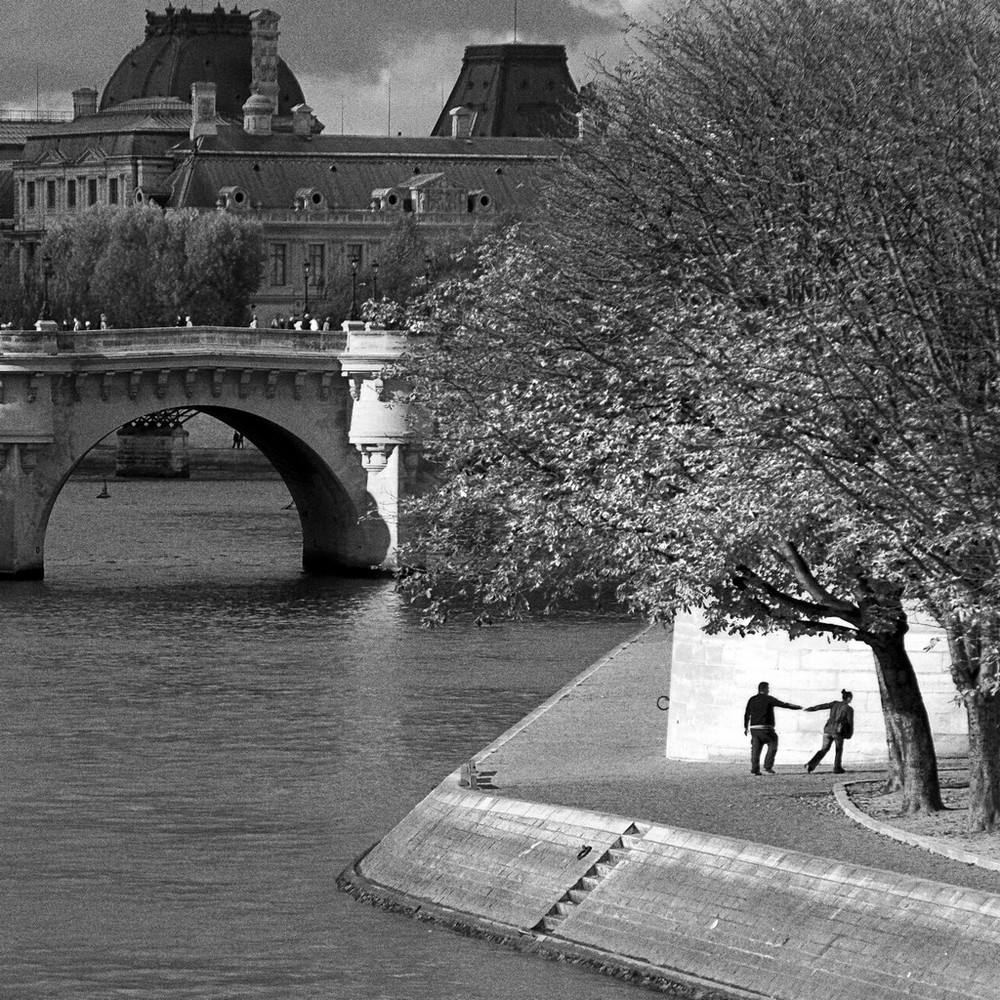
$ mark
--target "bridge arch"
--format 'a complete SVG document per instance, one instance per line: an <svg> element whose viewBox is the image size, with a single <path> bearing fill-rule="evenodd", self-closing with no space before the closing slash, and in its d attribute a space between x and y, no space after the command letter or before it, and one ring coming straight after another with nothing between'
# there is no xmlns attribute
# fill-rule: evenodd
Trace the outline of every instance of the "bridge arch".
<svg viewBox="0 0 1000 1000"><path fill-rule="evenodd" d="M46 344L43 335L20 334L13 353L0 343L0 567L0 578L38 579L44 575L44 539L49 517L60 491L82 457L112 432L151 413L176 409L203 412L242 432L270 461L293 496L302 529L304 570L311 572L359 574L392 568L398 537L398 502L404 475L413 468L412 455L400 455L412 444L396 410L392 415L391 392L379 375L386 359L354 357L342 365L348 342L287 343L262 331L170 331L171 338L200 336L199 351L150 349L150 331L115 331L111 336L123 356L67 350L65 342ZM365 329L367 351L383 341ZM364 441L351 432L361 413ZM385 411L384 427L372 416ZM207 339L215 349L203 350Z"/></svg>

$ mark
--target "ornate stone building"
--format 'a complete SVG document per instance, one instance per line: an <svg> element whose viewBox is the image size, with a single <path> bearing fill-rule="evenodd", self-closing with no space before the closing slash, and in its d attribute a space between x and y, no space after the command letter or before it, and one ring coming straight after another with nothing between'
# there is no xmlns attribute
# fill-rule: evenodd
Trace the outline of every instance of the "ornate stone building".
<svg viewBox="0 0 1000 1000"><path fill-rule="evenodd" d="M3 236L16 248L24 273L39 267L38 248L50 224L92 206L153 203L165 207L244 213L263 222L267 245L266 272L256 303L260 323L305 309L307 299L322 301L329 282L351 271L368 275L394 222L409 214L424 233L446 233L468 228L532 197L541 166L559 154L554 136L572 133L575 90L561 46L502 45L470 47L450 102L442 111L432 136L420 138L325 135L293 73L278 55L279 15L270 10L226 12L220 5L211 14L167 7L165 14L147 13L146 38L123 59L100 96L89 87L74 91L73 120L34 126L7 178L11 214Z"/></svg>

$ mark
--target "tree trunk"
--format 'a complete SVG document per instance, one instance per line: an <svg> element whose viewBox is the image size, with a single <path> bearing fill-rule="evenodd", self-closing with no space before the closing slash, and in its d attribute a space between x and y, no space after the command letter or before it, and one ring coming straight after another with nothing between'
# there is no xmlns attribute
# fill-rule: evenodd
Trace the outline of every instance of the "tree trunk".
<svg viewBox="0 0 1000 1000"><path fill-rule="evenodd" d="M874 653L879 680L890 750L890 770L889 781L893 780L893 745L898 751L899 778L903 795L903 813L908 814L943 810L939 783L936 756L928 717L919 688L915 672L904 645L905 625L891 636L881 633L868 641Z"/></svg>
<svg viewBox="0 0 1000 1000"><path fill-rule="evenodd" d="M969 772L970 778L968 827L970 832L991 831L1000 823L1000 696L987 694L977 689L968 693L965 699L968 720L969 740Z"/></svg>
<svg viewBox="0 0 1000 1000"><path fill-rule="evenodd" d="M957 615L945 621L951 656L951 674L967 712L970 778L968 828L970 832L991 831L1000 824L1000 693L997 689L998 635L1000 631L997 627L984 627L982 623L966 624Z"/></svg>
<svg viewBox="0 0 1000 1000"><path fill-rule="evenodd" d="M884 794L902 790L903 786L903 762L901 740L902 732L897 723L896 713L892 709L892 704L883 677L883 673L876 658L876 674L878 679L882 709L886 732L887 750L887 772L881 790Z"/></svg>

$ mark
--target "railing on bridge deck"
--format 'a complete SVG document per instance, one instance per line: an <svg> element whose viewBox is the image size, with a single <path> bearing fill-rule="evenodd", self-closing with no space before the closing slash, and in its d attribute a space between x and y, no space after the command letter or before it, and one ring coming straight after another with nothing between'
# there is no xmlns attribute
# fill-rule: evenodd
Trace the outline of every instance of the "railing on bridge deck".
<svg viewBox="0 0 1000 1000"><path fill-rule="evenodd" d="M303 331L266 328L258 329L223 327L167 327L157 328L68 331L0 331L0 355L18 356L72 354L103 356L138 355L171 353L186 354L226 351L279 355L343 353L347 348L348 333L341 329L326 331Z"/></svg>

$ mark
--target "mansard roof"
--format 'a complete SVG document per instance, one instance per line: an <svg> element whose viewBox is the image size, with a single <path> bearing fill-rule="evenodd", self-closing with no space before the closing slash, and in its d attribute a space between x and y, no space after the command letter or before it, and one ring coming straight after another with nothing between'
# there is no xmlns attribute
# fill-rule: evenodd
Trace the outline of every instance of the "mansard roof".
<svg viewBox="0 0 1000 1000"><path fill-rule="evenodd" d="M251 206L267 209L292 209L297 191L306 188L320 190L333 210L368 210L374 190L407 187L429 175L443 175L448 186L490 193L497 208L522 204L533 196L541 171L559 155L559 146L551 140L517 138L461 140L425 138L314 135L309 138L286 134L251 136L234 127L220 127L219 134L181 144L174 153L184 158L173 178L172 207L214 207L221 188L236 186L246 191Z"/></svg>
<svg viewBox="0 0 1000 1000"><path fill-rule="evenodd" d="M31 134L47 124L39 121L21 120L15 121L0 119L0 147L10 146L12 147L23 146Z"/></svg>
<svg viewBox="0 0 1000 1000"><path fill-rule="evenodd" d="M114 158L162 157L177 140L177 135L149 134L129 132L96 135L72 135L61 138L49 137L42 143L28 142L24 151L16 162L24 166L41 165L54 160L52 153L56 150L61 158L70 163L80 163L89 157Z"/></svg>
<svg viewBox="0 0 1000 1000"><path fill-rule="evenodd" d="M433 136L449 136L452 130L450 111L458 107L468 107L473 113L472 136L555 136L570 137L576 133L575 113L577 89L568 70L565 46L510 43L512 44L467 46L458 79L433 129Z"/></svg>
<svg viewBox="0 0 1000 1000"><path fill-rule="evenodd" d="M103 156L160 156L188 136L190 128L190 107L173 101L159 111L123 112L105 112L76 118L69 122L51 123L29 135L19 159L22 163L40 164L55 155L77 163L89 150L99 151Z"/></svg>
<svg viewBox="0 0 1000 1000"><path fill-rule="evenodd" d="M159 132L184 136L189 132L191 120L190 105L177 101L163 103L158 110L127 108L120 110L76 117L69 121L47 124L34 128L28 137L28 141L43 142L47 139L81 135L92 136L131 132Z"/></svg>

